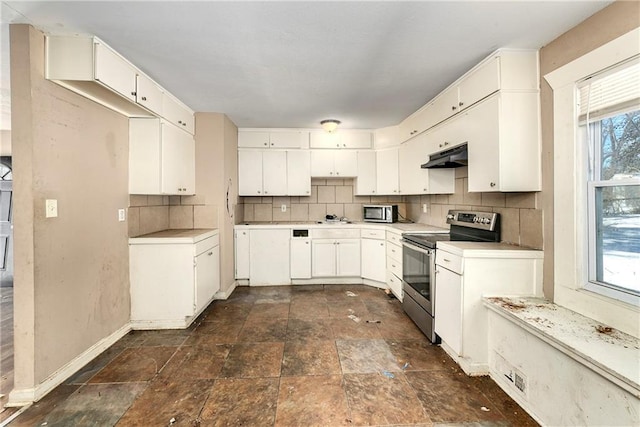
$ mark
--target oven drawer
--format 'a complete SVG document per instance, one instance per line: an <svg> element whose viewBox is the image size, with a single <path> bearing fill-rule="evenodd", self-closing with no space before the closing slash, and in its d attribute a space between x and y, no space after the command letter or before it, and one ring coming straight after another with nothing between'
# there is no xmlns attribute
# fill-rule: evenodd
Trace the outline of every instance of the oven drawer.
<svg viewBox="0 0 640 427"><path fill-rule="evenodd" d="M463 259L461 256L455 255L445 251L438 249L436 252L436 264L454 272L461 275L463 274Z"/></svg>
<svg viewBox="0 0 640 427"><path fill-rule="evenodd" d="M386 248L386 252L387 256L391 258L400 263L402 263L402 247L396 244L391 243L387 242Z"/></svg>
<svg viewBox="0 0 640 427"><path fill-rule="evenodd" d="M400 262L390 257L387 257L387 270L391 271L393 274L400 278L402 277L402 262Z"/></svg>

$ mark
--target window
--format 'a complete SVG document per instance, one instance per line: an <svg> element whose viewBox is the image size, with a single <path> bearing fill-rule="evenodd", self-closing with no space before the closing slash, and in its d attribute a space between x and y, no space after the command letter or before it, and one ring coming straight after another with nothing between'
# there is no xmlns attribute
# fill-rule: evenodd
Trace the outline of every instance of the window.
<svg viewBox="0 0 640 427"><path fill-rule="evenodd" d="M585 289L636 304L640 295L640 62L636 59L588 78L579 85L579 118L580 134L587 147L585 159L586 195L583 206L587 209L588 244L586 284Z"/></svg>

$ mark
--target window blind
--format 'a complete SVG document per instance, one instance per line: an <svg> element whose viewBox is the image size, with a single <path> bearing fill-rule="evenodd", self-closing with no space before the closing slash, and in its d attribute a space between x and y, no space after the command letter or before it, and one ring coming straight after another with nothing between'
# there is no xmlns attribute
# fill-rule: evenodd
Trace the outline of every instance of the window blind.
<svg viewBox="0 0 640 427"><path fill-rule="evenodd" d="M589 121L597 120L629 110L640 108L640 59L636 59L614 69L589 78L582 82L579 88L579 122L587 121L587 114Z"/></svg>

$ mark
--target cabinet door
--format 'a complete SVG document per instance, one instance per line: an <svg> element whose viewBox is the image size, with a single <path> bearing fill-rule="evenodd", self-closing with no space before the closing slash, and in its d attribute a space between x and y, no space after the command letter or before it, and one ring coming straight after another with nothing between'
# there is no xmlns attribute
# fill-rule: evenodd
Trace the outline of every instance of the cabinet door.
<svg viewBox="0 0 640 427"><path fill-rule="evenodd" d="M459 275L437 265L436 271L437 275L437 281L435 301L435 331L448 346L451 347L456 354L462 355L462 308L463 304L462 297L462 276Z"/></svg>
<svg viewBox="0 0 640 427"><path fill-rule="evenodd" d="M309 196L311 191L311 185L310 154L308 150L290 150L286 152L287 160L287 195L292 196Z"/></svg>
<svg viewBox="0 0 640 427"><path fill-rule="evenodd" d="M235 230L234 236L235 250L235 279L249 279L249 271L250 247L249 230Z"/></svg>
<svg viewBox="0 0 640 427"><path fill-rule="evenodd" d="M290 240L291 250L290 262L291 264L291 279L308 279L312 277L311 270L312 260L311 255L312 251L311 244L311 240L307 238L298 238Z"/></svg>
<svg viewBox="0 0 640 427"><path fill-rule="evenodd" d="M136 69L124 59L109 48L99 42L94 45L95 59L94 78L133 102L136 101Z"/></svg>
<svg viewBox="0 0 640 427"><path fill-rule="evenodd" d="M438 95L430 105L434 119L434 123L438 123L450 117L458 112L458 87L456 86L448 89Z"/></svg>
<svg viewBox="0 0 640 427"><path fill-rule="evenodd" d="M372 150L357 151L357 166L358 170L356 182L356 195L375 195L377 186L376 181L376 152Z"/></svg>
<svg viewBox="0 0 640 427"><path fill-rule="evenodd" d="M270 143L270 136L269 132L240 131L238 133L238 147L243 148L268 148Z"/></svg>
<svg viewBox="0 0 640 427"><path fill-rule="evenodd" d="M334 151L334 160L335 176L340 177L357 177L357 151Z"/></svg>
<svg viewBox="0 0 640 427"><path fill-rule="evenodd" d="M334 177L334 150L311 150L311 177Z"/></svg>
<svg viewBox="0 0 640 427"><path fill-rule="evenodd" d="M399 125L400 142L406 141L415 136L419 133L417 122L416 113L415 113L403 120Z"/></svg>
<svg viewBox="0 0 640 427"><path fill-rule="evenodd" d="M362 250L361 259L362 277L368 279L380 282L385 282L386 267L385 265L386 255L385 240L369 239L361 239L361 252Z"/></svg>
<svg viewBox="0 0 640 427"><path fill-rule="evenodd" d="M337 264L336 275L339 277L361 277L361 262L360 239L340 239L336 241L337 251L336 255L337 259Z"/></svg>
<svg viewBox="0 0 640 427"><path fill-rule="evenodd" d="M336 276L337 267L336 262L336 242L331 239L314 239L312 242L312 277L332 277Z"/></svg>
<svg viewBox="0 0 640 427"><path fill-rule="evenodd" d="M129 194L161 194L161 128L159 119L133 118L129 120Z"/></svg>
<svg viewBox="0 0 640 427"><path fill-rule="evenodd" d="M162 116L162 104L163 92L159 86L152 80L145 75L139 74L136 77L136 102L141 105L160 116Z"/></svg>
<svg viewBox="0 0 640 427"><path fill-rule="evenodd" d="M353 131L349 132L341 133L341 148L361 149L371 148L371 144L372 138L371 132L357 131Z"/></svg>
<svg viewBox="0 0 640 427"><path fill-rule="evenodd" d="M268 150L262 152L263 190L264 195L274 196L275 195L287 195L287 155L285 151L272 151Z"/></svg>
<svg viewBox="0 0 640 427"><path fill-rule="evenodd" d="M270 146L273 148L302 148L306 146L305 138L308 138L308 132L296 131L284 131L282 132L274 132L270 133Z"/></svg>
<svg viewBox="0 0 640 427"><path fill-rule="evenodd" d="M470 106L500 89L500 57L495 57L485 63L461 81L459 87L459 109L461 110Z"/></svg>
<svg viewBox="0 0 640 427"><path fill-rule="evenodd" d="M195 143L192 136L171 124L163 122L161 126L162 142L162 153L161 157L162 165L162 194L171 194L186 195L195 193Z"/></svg>
<svg viewBox="0 0 640 427"><path fill-rule="evenodd" d="M195 260L195 304L196 312L199 312L206 307L213 298L215 294L220 288L219 248L218 245L198 255Z"/></svg>
<svg viewBox="0 0 640 427"><path fill-rule="evenodd" d="M376 163L377 177L377 191L379 195L393 195L398 194L398 158L399 148L392 148L377 151L377 159Z"/></svg>
<svg viewBox="0 0 640 427"><path fill-rule="evenodd" d="M468 182L469 192L477 192L498 191L500 187L500 161L499 140L500 136L498 119L499 115L499 97L495 96L478 104L468 111L467 122L467 132L469 133L468 152L469 159L468 168L469 177Z"/></svg>
<svg viewBox="0 0 640 427"><path fill-rule="evenodd" d="M194 134L195 123L193 113L186 107L168 93L163 93L163 102L162 109L164 118L175 125L191 134Z"/></svg>
<svg viewBox="0 0 640 427"><path fill-rule="evenodd" d="M238 180L239 196L262 196L263 192L262 183L263 179L262 158L262 151L252 150L238 150Z"/></svg>
<svg viewBox="0 0 640 427"><path fill-rule="evenodd" d="M318 148L322 149L339 148L341 147L341 137L339 132L330 133L322 131L316 132L311 132L309 136L310 138L310 148Z"/></svg>
<svg viewBox="0 0 640 427"><path fill-rule="evenodd" d="M250 230L250 285L254 286L267 285L279 285L290 284L290 230L286 229L281 229L271 230L261 229L261 230Z"/></svg>
<svg viewBox="0 0 640 427"><path fill-rule="evenodd" d="M417 194L427 194L428 190L429 169L421 169L421 164L427 162L426 149L426 135L423 133L404 143L400 146L398 154L399 172L398 176L399 186L399 193L408 195Z"/></svg>

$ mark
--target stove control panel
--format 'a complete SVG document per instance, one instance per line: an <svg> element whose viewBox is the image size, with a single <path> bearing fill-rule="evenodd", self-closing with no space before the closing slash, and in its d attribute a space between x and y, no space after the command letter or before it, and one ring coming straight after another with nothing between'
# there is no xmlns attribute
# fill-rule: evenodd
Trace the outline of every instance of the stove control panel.
<svg viewBox="0 0 640 427"><path fill-rule="evenodd" d="M472 228L484 229L485 230L494 231L498 224L499 214L491 212L471 211L463 211L449 210L447 217L447 223L449 224Z"/></svg>

